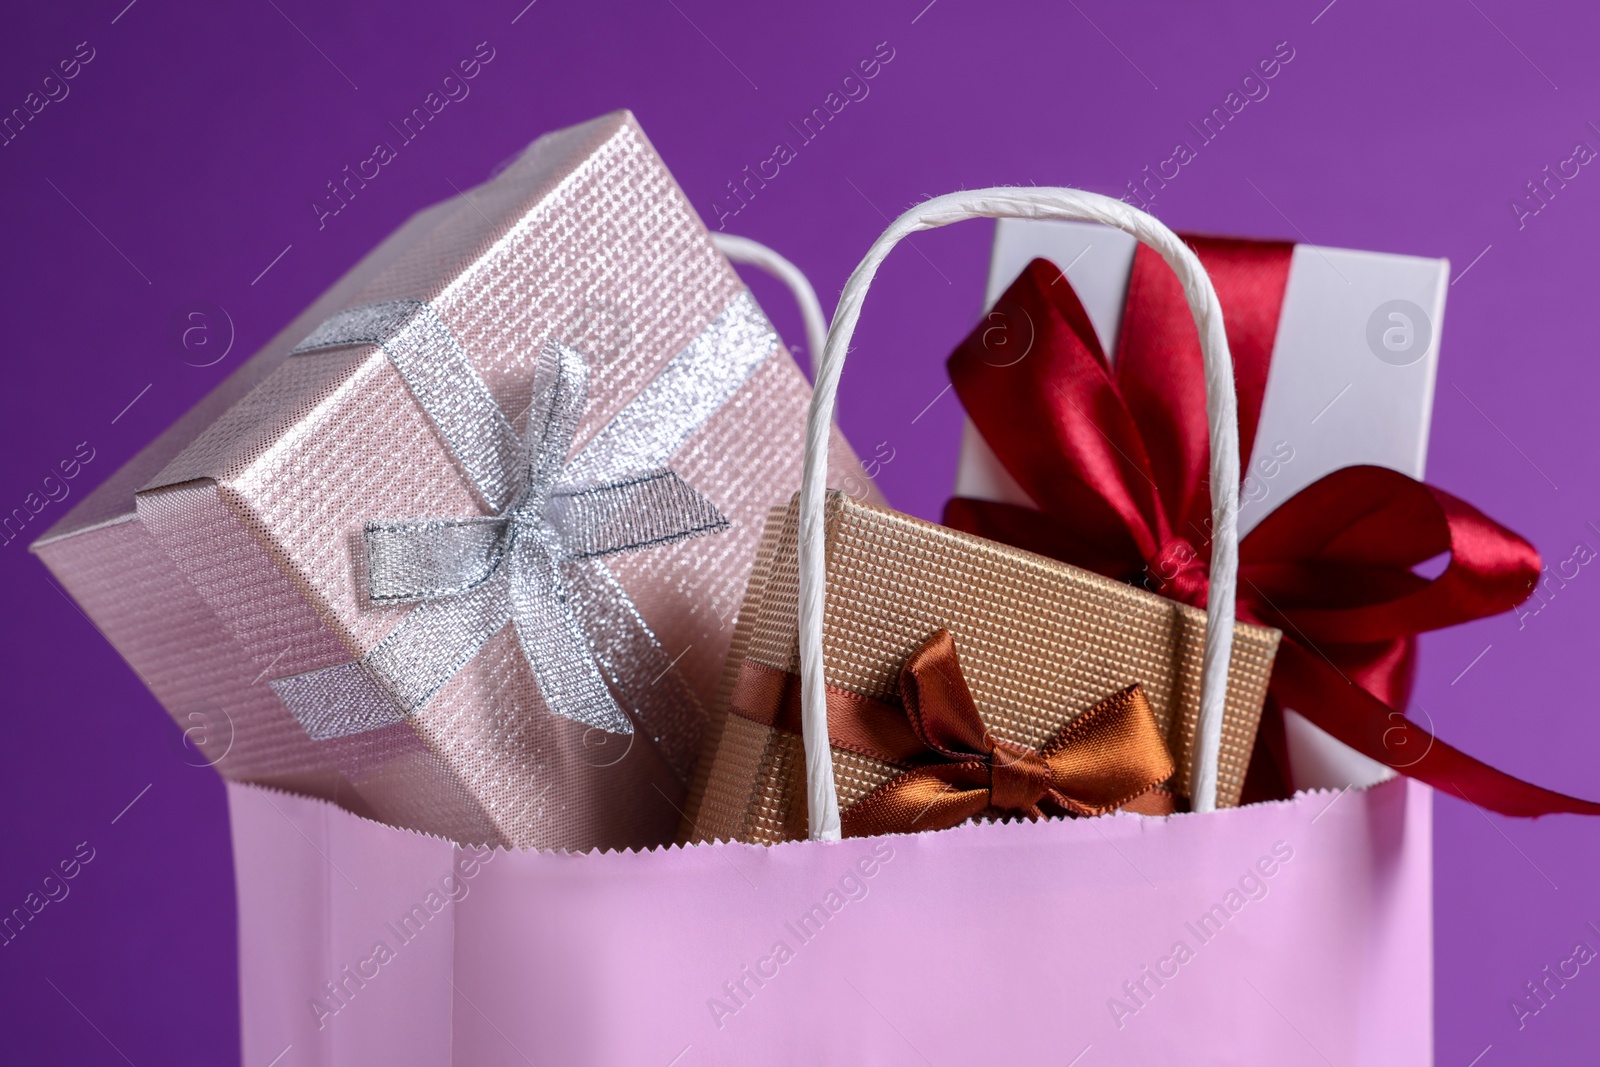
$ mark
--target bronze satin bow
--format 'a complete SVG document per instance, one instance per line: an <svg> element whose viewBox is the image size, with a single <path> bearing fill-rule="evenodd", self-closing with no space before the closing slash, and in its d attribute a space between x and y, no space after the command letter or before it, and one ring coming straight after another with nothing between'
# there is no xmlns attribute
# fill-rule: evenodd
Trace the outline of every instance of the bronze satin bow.
<svg viewBox="0 0 1600 1067"><path fill-rule="evenodd" d="M904 709L833 686L826 692L831 744L908 769L842 813L844 837L948 829L988 810L1037 818L1050 814L1097 815L1124 807L1150 815L1174 811L1171 796L1154 788L1174 773L1174 763L1140 686L1124 688L1075 717L1037 752L1000 740L985 727L962 674L952 633L940 628L906 659L898 681ZM731 703L735 713L776 728L799 732L799 689L797 676L746 660Z"/></svg>

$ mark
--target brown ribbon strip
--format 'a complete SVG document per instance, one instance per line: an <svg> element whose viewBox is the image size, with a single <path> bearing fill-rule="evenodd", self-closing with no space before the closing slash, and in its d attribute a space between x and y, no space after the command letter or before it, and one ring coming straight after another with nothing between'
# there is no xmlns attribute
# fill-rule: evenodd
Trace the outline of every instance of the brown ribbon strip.
<svg viewBox="0 0 1600 1067"><path fill-rule="evenodd" d="M907 660L899 676L901 707L830 685L825 693L831 745L907 769L842 814L845 837L949 828L987 811L1038 818L1048 814L1096 815L1122 808L1151 815L1174 811L1172 797L1157 785L1172 775L1175 766L1140 686L1129 686L1072 719L1037 752L996 739L984 725L962 674L952 634L942 629L930 636ZM746 659L736 681L730 710L762 725L794 733L801 732L799 677Z"/></svg>
<svg viewBox="0 0 1600 1067"><path fill-rule="evenodd" d="M902 707L832 685L826 686L826 704L831 745L903 767L909 766L926 748L911 729ZM731 701L731 711L762 725L797 734L801 733L800 676L746 659L741 666Z"/></svg>

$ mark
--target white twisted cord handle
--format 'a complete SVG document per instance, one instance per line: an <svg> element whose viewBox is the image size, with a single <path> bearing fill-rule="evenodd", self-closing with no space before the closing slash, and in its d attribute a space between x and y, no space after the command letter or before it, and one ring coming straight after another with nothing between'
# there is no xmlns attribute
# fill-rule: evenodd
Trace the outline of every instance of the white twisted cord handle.
<svg viewBox="0 0 1600 1067"><path fill-rule="evenodd" d="M813 363L820 360L826 339L827 323L812 285L802 271L788 260L770 248L751 239L720 232L712 232L710 236L715 247L730 261L744 263L757 267L776 277L788 287L795 299L801 313L809 356Z"/></svg>
<svg viewBox="0 0 1600 1067"><path fill-rule="evenodd" d="M1217 295L1197 257L1172 231L1153 217L1113 198L1068 188L1002 187L953 193L931 199L905 212L878 238L844 286L816 372L809 414L800 501L800 643L803 730L808 790L809 833L812 840L837 840L841 832L826 718L822 641L825 593L824 504L828 445L840 375L868 288L889 251L909 234L969 219L1009 217L1092 221L1123 230L1155 249L1177 274L1198 329L1203 357L1211 453L1210 476L1213 510L1213 541L1199 720L1192 764L1191 801L1193 811L1214 811L1221 729L1234 624L1238 549L1237 516L1240 466L1236 401L1232 364Z"/></svg>

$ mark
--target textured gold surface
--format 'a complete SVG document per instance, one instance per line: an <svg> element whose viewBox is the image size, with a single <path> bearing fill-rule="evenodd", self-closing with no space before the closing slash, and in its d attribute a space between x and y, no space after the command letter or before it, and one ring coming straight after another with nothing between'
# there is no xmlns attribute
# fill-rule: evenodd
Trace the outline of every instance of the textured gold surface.
<svg viewBox="0 0 1600 1067"><path fill-rule="evenodd" d="M757 615L750 607L752 597L759 601L759 592L765 586L786 510L776 505L768 514L747 583L744 603L737 615L721 680L707 725L701 752L685 803L684 827L694 827L707 786L711 761L708 757L718 749L729 718L726 713L737 676L737 666L745 657Z"/></svg>
<svg viewBox="0 0 1600 1067"><path fill-rule="evenodd" d="M1003 740L1036 748L1079 712L1133 682L1142 685L1180 769L1169 785L1186 797L1198 702L1205 613L1093 573L833 493L827 504L827 601L823 639L827 683L896 702L897 674L906 657L934 630L948 627L956 639L964 675L988 727ZM707 769L696 821L685 837L768 843L804 835L803 751L799 737L730 715ZM1235 631L1219 769L1218 806L1237 806L1280 633L1240 623ZM746 657L791 672L797 668L798 508L792 503L778 536L764 540L772 552L764 583L752 583L744 608L755 616ZM899 772L891 766L836 748L832 749L840 806L847 807Z"/></svg>

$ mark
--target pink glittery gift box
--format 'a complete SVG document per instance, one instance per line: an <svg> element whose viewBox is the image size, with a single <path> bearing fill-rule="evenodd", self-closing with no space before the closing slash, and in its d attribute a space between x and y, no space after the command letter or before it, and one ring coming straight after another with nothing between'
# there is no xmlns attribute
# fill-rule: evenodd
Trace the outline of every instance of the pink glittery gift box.
<svg viewBox="0 0 1600 1067"><path fill-rule="evenodd" d="M425 301L455 337L500 409L515 422L534 398L534 368L547 341L566 343L588 359L588 397L572 447L576 455L674 359L731 315L741 315L762 345L725 401L672 448L669 468L729 520L722 532L610 556L605 562L669 657L677 679L710 711L764 516L798 487L808 385L630 114L622 111L541 138L496 179L414 216L218 388L70 512L33 547L223 776L321 797L388 823L474 844L577 848L650 845L672 839L689 769L663 752L693 750L692 722L675 738L606 733L549 710L512 626L506 625L413 714L377 728L315 741L273 689L272 681L363 658L416 608L369 599L361 551L364 523L398 517L475 516L486 511L447 443L393 362L373 343L291 355L291 350L337 311L387 301ZM843 442L834 446L833 482L869 485Z"/></svg>

